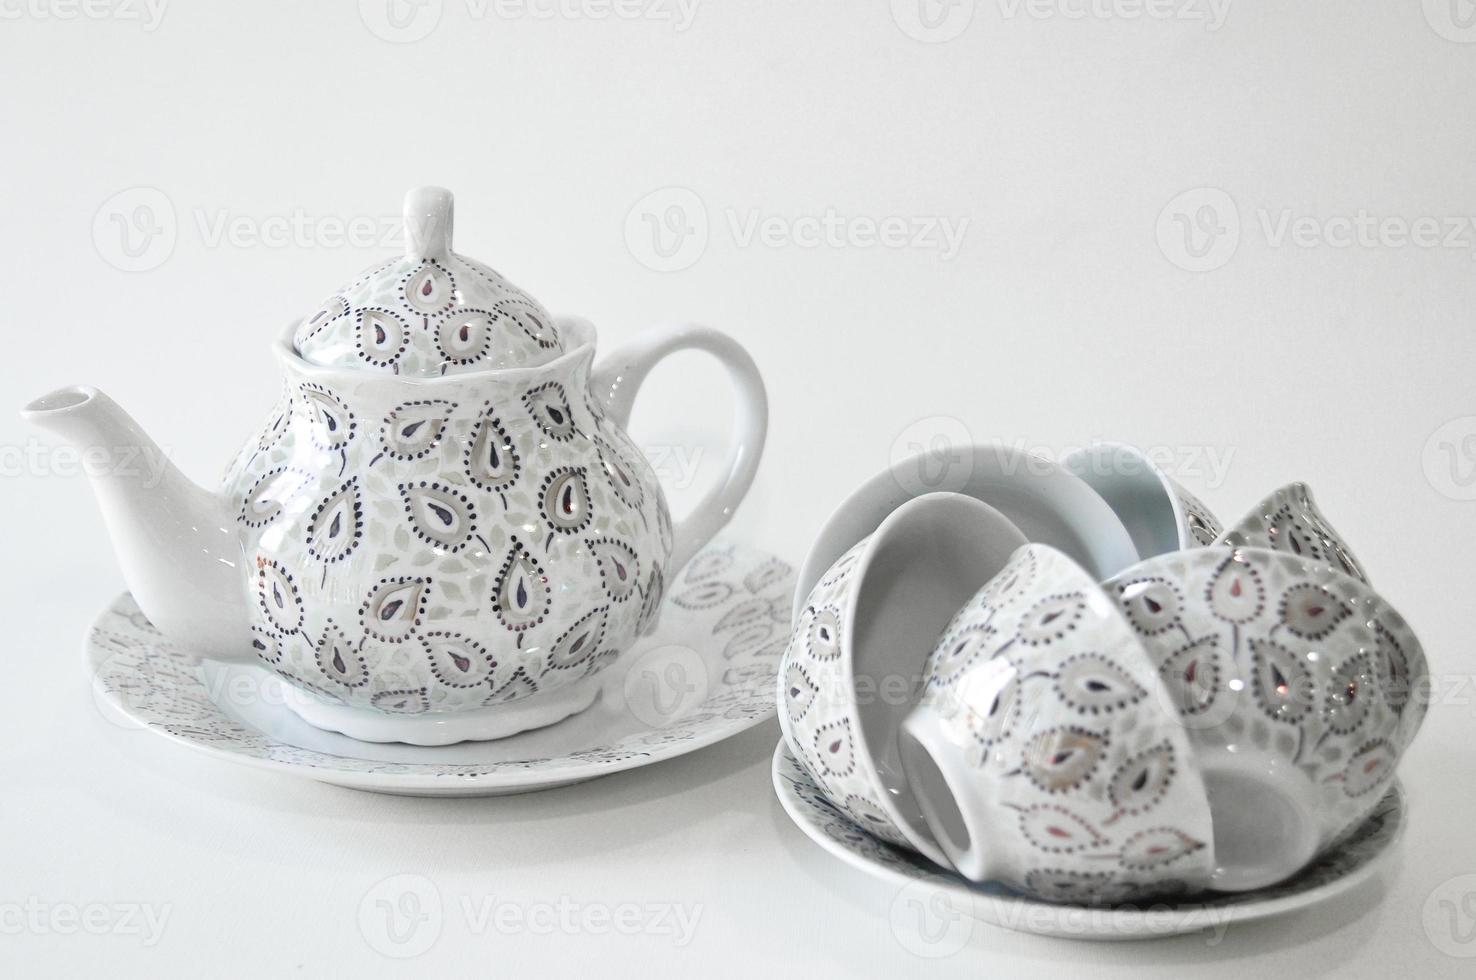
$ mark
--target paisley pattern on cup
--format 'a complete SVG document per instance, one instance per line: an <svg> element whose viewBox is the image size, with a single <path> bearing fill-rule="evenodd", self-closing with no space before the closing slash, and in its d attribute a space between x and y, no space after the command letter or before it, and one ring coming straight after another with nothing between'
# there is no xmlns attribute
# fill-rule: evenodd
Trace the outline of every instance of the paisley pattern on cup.
<svg viewBox="0 0 1476 980"><path fill-rule="evenodd" d="M1185 524L1194 545L1202 546L1212 545L1222 532L1222 526L1211 510L1200 499L1180 485L1176 481L1170 480L1170 487L1184 512Z"/></svg>
<svg viewBox="0 0 1476 980"><path fill-rule="evenodd" d="M1044 866L1028 871L1018 891L996 882L972 883L902 846L887 842L870 824L828 799L787 745L782 742L773 765L773 784L783 806L808 837L823 842L890 882L929 879L948 889L955 908L992 908L996 903L975 901L975 897L998 900L997 907L1009 909L1010 918L1000 924L1060 921L1062 934L1081 937L1078 907L1132 903L1122 910L1099 909L1097 914L1104 917L1102 935L1120 939L1132 927L1141 928L1143 908L1135 899L1132 881L1122 881L1114 871ZM1343 841L1293 878L1253 893L1202 893L1172 879L1163 879L1160 917L1181 915L1185 931L1202 931L1206 909L1234 910L1258 903L1275 903L1312 893L1349 877L1383 854L1397 839L1405 818L1402 793L1396 785L1387 789L1367 816ZM1158 837L1138 839L1128 860L1141 860L1142 845L1158 843ZM1163 935L1157 929L1146 935ZM1168 840L1170 854L1175 842Z"/></svg>
<svg viewBox="0 0 1476 980"><path fill-rule="evenodd" d="M1072 891L1084 902L1108 894L1122 900L1160 895L1187 882L1201 888L1210 877L1212 833L1207 795L1196 770L1183 764L1191 749L1171 692L1139 642L1143 630L1162 632L1173 617L1170 598L1145 603L1145 575L1134 578L1133 599L1121 610L1080 566L1048 545L1028 544L954 616L929 659L919 716L943 727L942 738L964 748L963 761L971 770L956 777L991 781L994 808L968 815L970 837L982 841L990 874L1012 887L1053 901L1063 875L1080 885Z"/></svg>
<svg viewBox="0 0 1476 980"><path fill-rule="evenodd" d="M1284 552L1310 561L1324 563L1367 585L1367 574L1339 534L1332 528L1313 500L1310 490L1304 483L1291 483L1273 492L1237 524L1219 536L1215 543L1235 547L1263 548Z"/></svg>
<svg viewBox="0 0 1476 980"><path fill-rule="evenodd" d="M1292 499L1311 506L1301 487L1274 495L1272 548L1220 547L1164 554L1125 571L1105 585L1129 619L1134 616L1134 584L1149 578L1176 582L1184 600L1173 629L1140 636L1185 724L1192 745L1213 751L1235 743L1289 762L1317 790L1321 802L1316 817L1323 849L1361 822L1389 787L1396 761L1421 724L1427 705L1428 673L1420 644L1404 620L1361 579L1349 575L1333 553L1330 532L1300 509L1292 521L1282 513ZM1361 757L1372 764L1365 770L1353 762Z"/></svg>
<svg viewBox="0 0 1476 980"><path fill-rule="evenodd" d="M868 766L858 763L856 739L851 720L856 701L851 679L843 673L842 640L842 611L855 568L870 539L862 539L835 562L807 598L803 612L794 627L782 661L778 696L780 724L787 742L823 792L856 825L902 848L911 846L878 801L882 792Z"/></svg>

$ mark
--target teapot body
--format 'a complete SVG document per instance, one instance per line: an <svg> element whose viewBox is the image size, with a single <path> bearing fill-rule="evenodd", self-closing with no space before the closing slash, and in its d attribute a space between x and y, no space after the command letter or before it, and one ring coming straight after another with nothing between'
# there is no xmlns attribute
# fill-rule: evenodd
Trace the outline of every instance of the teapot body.
<svg viewBox="0 0 1476 980"><path fill-rule="evenodd" d="M545 366L411 379L326 368L294 357L288 344L278 347L285 373L282 397L260 432L244 446L226 475L225 494L236 506L250 613L248 643L262 662L293 684L330 703L397 713L459 711L512 702L570 685L604 668L655 624L674 539L667 506L652 468L589 388L594 331L580 320L560 325L582 343Z"/></svg>

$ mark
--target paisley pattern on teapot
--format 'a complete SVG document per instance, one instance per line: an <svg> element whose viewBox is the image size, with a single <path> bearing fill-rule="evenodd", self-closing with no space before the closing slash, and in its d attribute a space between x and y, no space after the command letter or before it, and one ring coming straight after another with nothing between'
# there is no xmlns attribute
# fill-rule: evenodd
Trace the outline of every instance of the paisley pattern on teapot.
<svg viewBox="0 0 1476 980"><path fill-rule="evenodd" d="M705 697L694 703L682 699L677 711L608 713L580 735L523 743L520 750L492 749L469 755L424 748L414 759L387 761L378 753L331 752L280 741L262 720L286 710L270 686L249 699L257 710L244 719L234 708L242 703L240 688L215 682L187 650L166 640L125 592L96 621L88 639L88 660L100 699L133 723L222 758L297 772L328 782L380 788L434 795L470 795L521 790L627 769L685 753L746 729L774 714L774 677L787 630L794 570L775 557L736 543L710 543L678 576L654 634L637 641L613 669L637 672L672 662L667 652L684 648L696 652L706 669ZM488 645L449 632L429 630L417 635L427 643L438 680L450 685L483 685L493 653ZM732 586L729 602L689 612L673 600L695 586L694 568L704 583L717 579ZM742 616L742 626L730 621L732 612L762 602L762 617ZM270 670L266 641L257 649ZM346 667L353 659L340 650Z"/></svg>
<svg viewBox="0 0 1476 980"><path fill-rule="evenodd" d="M294 347L309 362L325 366L363 369L407 377L436 377L467 372L542 365L564 354L565 347L552 317L542 306L490 267L452 252L440 259L402 257L371 267L303 319L293 335Z"/></svg>
<svg viewBox="0 0 1476 980"><path fill-rule="evenodd" d="M326 700L398 713L459 710L535 696L599 671L654 626L672 543L671 526L654 474L630 439L585 397L587 361L548 370L437 383L431 397L390 378L346 375L330 385L289 372L279 406L237 457L226 477L250 569L251 642L262 661L288 680ZM441 287L432 277L414 292L429 305Z"/></svg>

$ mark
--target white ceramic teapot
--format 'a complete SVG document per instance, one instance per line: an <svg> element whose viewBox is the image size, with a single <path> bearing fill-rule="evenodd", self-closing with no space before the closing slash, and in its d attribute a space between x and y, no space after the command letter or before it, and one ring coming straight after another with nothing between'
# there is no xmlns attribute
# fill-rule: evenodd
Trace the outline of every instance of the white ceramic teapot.
<svg viewBox="0 0 1476 980"><path fill-rule="evenodd" d="M598 694L597 673L654 624L666 582L727 520L752 481L766 434L766 396L754 363L733 339L701 326L654 330L593 368L595 329L583 319L557 318L490 268L451 252L452 196L441 188L410 191L405 201L406 254L370 269L285 333L275 347L285 377L282 397L261 431L237 454L219 491L202 490L171 467L156 481L116 471L93 478L129 586L142 609L170 640L207 658L263 663L292 684L288 703L310 723L363 739L431 744L501 737L559 720L588 706ZM667 354L688 348L703 349L725 364L736 390L737 419L721 480L674 529L654 472L624 432L633 399L649 369ZM73 386L40 398L25 408L25 416L81 445L160 454L138 425L97 389Z"/></svg>

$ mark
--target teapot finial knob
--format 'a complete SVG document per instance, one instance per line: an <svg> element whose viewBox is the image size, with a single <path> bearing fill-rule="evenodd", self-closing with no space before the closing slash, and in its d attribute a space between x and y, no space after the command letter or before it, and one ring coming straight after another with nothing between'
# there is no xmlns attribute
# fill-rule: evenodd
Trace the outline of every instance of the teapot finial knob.
<svg viewBox="0 0 1476 980"><path fill-rule="evenodd" d="M403 214L406 256L414 260L443 259L451 253L454 205L452 192L444 188L432 186L410 189L405 198Z"/></svg>

